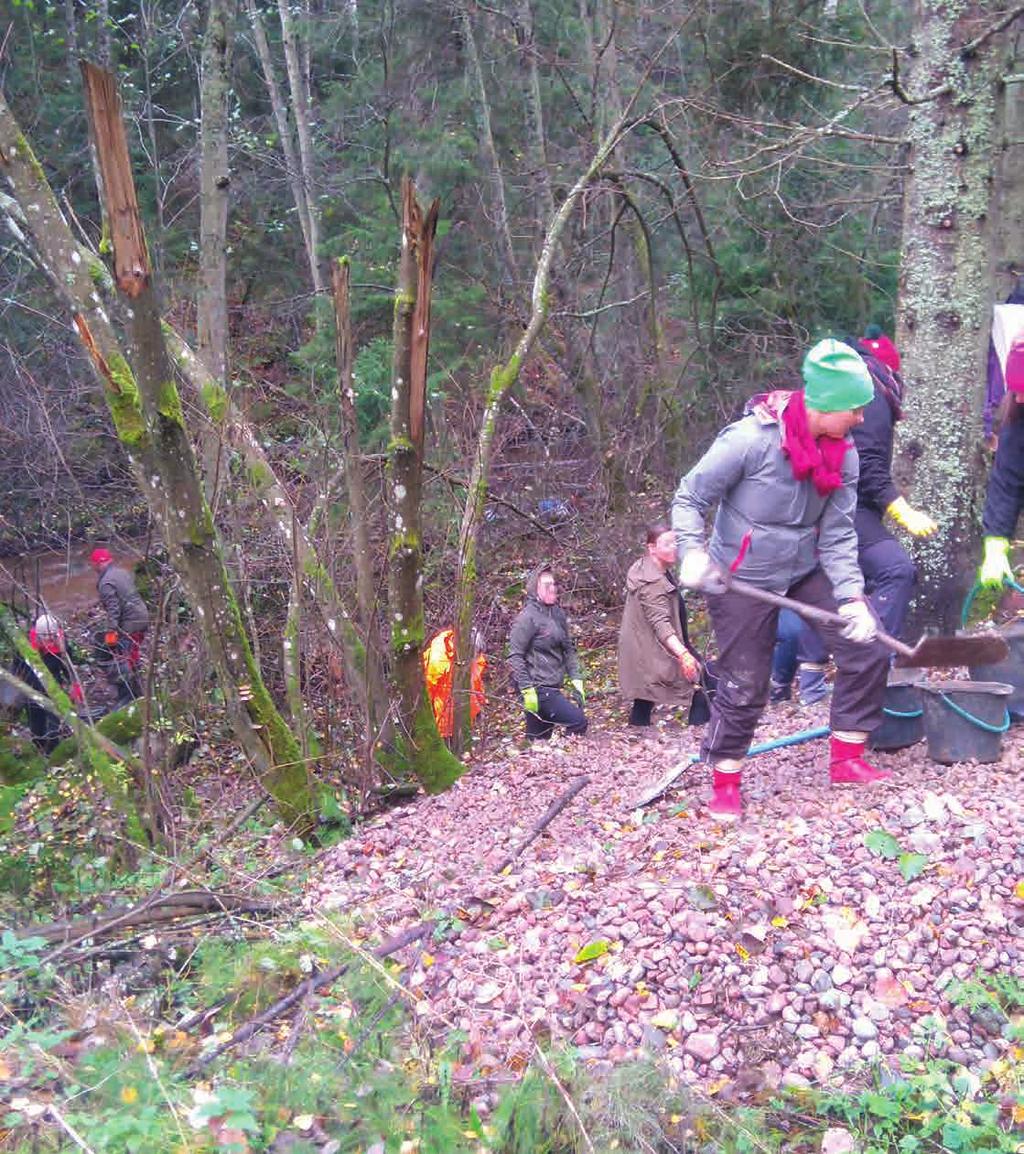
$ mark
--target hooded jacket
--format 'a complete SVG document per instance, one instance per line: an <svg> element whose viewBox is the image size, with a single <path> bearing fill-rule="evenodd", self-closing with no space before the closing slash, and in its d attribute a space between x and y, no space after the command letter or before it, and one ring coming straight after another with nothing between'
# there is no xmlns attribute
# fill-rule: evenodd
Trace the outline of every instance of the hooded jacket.
<svg viewBox="0 0 1024 1154"><path fill-rule="evenodd" d="M630 567L626 580L626 597L619 637L618 658L620 690L626 700L646 700L661 704L679 704L688 698L691 687L666 645L672 636L685 640L681 620L682 605L677 586L671 572L664 570L648 553Z"/></svg>
<svg viewBox="0 0 1024 1154"><path fill-rule="evenodd" d="M526 582L527 602L513 622L509 636L509 662L517 690L539 687L560 688L566 679L579 678L578 660L570 635L566 614L557 604L548 606L540 602L537 596L537 581L541 572L550 570L550 565L542 564L531 573Z"/></svg>
<svg viewBox="0 0 1024 1154"><path fill-rule="evenodd" d="M718 505L707 551L718 566L729 570L740 553L745 535L750 534L749 545L735 575L764 589L784 593L820 565L832 584L835 599L840 602L863 596L864 580L857 561L857 539L854 526L859 468L858 454L852 444L842 458L840 487L822 497L811 479L797 481L782 447L781 419L766 405L758 405L753 412L723 429L700 461L682 478L672 502L671 520L682 552L705 547L705 517Z"/></svg>

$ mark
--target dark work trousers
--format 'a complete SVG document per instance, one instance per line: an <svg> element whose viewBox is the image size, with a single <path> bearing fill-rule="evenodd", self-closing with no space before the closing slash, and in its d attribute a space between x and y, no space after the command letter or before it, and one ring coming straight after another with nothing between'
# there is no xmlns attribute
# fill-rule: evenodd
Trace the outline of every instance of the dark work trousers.
<svg viewBox="0 0 1024 1154"><path fill-rule="evenodd" d="M634 699L629 717L629 724L635 726L639 726L643 727L651 725L652 713L654 706L654 702L646 699Z"/></svg>
<svg viewBox="0 0 1024 1154"><path fill-rule="evenodd" d="M902 545L892 535L886 535L859 553L859 563L865 579L865 592L885 632L900 640L917 580L916 566ZM800 662L823 663L828 660L829 650L814 626L805 623L799 642L799 658Z"/></svg>
<svg viewBox="0 0 1024 1154"><path fill-rule="evenodd" d="M703 760L744 759L768 698L772 653L776 641L778 609L735 592L706 596L719 653L716 669L719 680L702 746ZM837 674L831 705L831 725L834 730L870 732L880 724L889 664L889 650L878 641L862 644L844 639L838 627L821 625L817 627L835 658ZM829 581L820 567L790 588L788 597L836 613L837 607Z"/></svg>
<svg viewBox="0 0 1024 1154"><path fill-rule="evenodd" d="M531 740L546 739L550 737L556 724L565 726L570 734L583 735L587 729L587 719L581 707L567 697L559 690L552 687L537 686L538 714L526 711L526 737Z"/></svg>

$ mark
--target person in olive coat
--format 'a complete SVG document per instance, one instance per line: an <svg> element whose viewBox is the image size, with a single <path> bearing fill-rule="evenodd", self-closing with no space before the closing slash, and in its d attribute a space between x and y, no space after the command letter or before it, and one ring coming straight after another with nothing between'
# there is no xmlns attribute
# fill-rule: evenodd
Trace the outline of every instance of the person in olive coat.
<svg viewBox="0 0 1024 1154"><path fill-rule="evenodd" d="M626 599L619 636L618 657L620 690L625 699L632 702L629 723L635 726L650 726L654 704L678 705L686 698L688 688L699 679L699 664L686 647L682 617L683 607L673 570L677 559L676 533L666 524L657 523L647 527L646 552L628 570L626 582Z"/></svg>
<svg viewBox="0 0 1024 1154"><path fill-rule="evenodd" d="M522 698L525 714L527 739L549 739L556 724L565 727L570 734L581 735L587 731L587 720L583 708L585 701L584 684L565 613L558 605L558 585L553 570L546 564L534 569L526 583L527 603L514 620L509 634L509 662L516 687ZM572 688L567 693L562 691L567 680Z"/></svg>

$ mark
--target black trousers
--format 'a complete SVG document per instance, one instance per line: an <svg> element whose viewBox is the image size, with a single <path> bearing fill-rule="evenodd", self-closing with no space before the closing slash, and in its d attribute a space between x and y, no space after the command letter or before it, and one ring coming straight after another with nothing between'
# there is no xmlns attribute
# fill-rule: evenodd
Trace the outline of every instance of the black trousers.
<svg viewBox="0 0 1024 1154"><path fill-rule="evenodd" d="M556 725L564 725L570 734L583 735L587 729L587 719L582 709L576 702L569 699L558 688L539 686L537 690L538 704L538 714L526 711L526 737L531 740L544 740L549 738Z"/></svg>
<svg viewBox="0 0 1024 1154"><path fill-rule="evenodd" d="M706 597L719 653L716 669L718 683L702 745L704 760L743 759L750 745L768 698L772 653L776 641L778 609L733 591ZM838 627L815 625L836 661L837 674L831 706L831 727L836 730L872 732L880 723L891 652L878 641L865 644L845 640ZM809 605L835 612L837 607L829 580L818 568L787 591L789 597Z"/></svg>
<svg viewBox="0 0 1024 1154"><path fill-rule="evenodd" d="M917 580L916 566L903 546L890 534L874 542L859 553L859 562L865 581L865 592L885 632L898 639L902 638L903 630ZM829 649L817 632L817 627L805 622L799 641L799 661L822 663L828 661Z"/></svg>
<svg viewBox="0 0 1024 1154"><path fill-rule="evenodd" d="M655 702L644 699L634 699L629 716L629 725L644 727L651 725L652 714Z"/></svg>

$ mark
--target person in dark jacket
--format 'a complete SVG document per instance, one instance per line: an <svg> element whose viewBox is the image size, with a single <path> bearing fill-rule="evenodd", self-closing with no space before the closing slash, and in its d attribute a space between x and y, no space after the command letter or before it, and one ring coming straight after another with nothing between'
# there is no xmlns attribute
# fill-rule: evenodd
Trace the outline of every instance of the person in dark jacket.
<svg viewBox="0 0 1024 1154"><path fill-rule="evenodd" d="M678 557L675 533L668 525L660 522L647 527L645 554L629 568L626 580L626 598L619 636L618 663L620 690L625 699L632 702L628 724L641 727L650 726L654 704L680 705L700 675L698 662L687 648L682 618L683 606L673 569Z"/></svg>
<svg viewBox="0 0 1024 1154"><path fill-rule="evenodd" d="M549 739L555 725L564 726L570 734L583 735L587 728L584 685L565 613L557 604L558 594L557 580L551 567L545 564L533 570L526 583L527 602L513 622L509 637L509 661L516 687L521 695L525 712L527 739ZM562 690L567 680L572 688L569 696Z"/></svg>
<svg viewBox="0 0 1024 1154"><path fill-rule="evenodd" d="M119 695L119 702L127 703L141 696L141 686L136 672L141 659L141 646L149 625L149 611L137 589L133 578L128 571L114 564L112 554L106 549L98 546L90 555L90 563L97 574L97 589L100 601L107 617L107 643L114 652L124 648L123 659L112 663L111 668L116 671L113 680Z"/></svg>
<svg viewBox="0 0 1024 1154"><path fill-rule="evenodd" d="M875 392L866 365L853 349L835 340L824 340L810 349L803 362L804 389L763 394L749 414L723 430L706 454L680 482L672 504L672 520L682 552L681 584L705 592L718 648L718 684L700 753L714 773L710 813L727 820L741 816L740 769L768 697L771 660L777 629L778 609L729 588L729 572L753 585L835 613L844 619L843 627L821 627L836 658L838 673L832 707L830 778L834 784L865 784L890 776L863 759L868 734L880 724L889 663L888 650L876 639L877 617L864 596L864 580L857 562L857 542L854 524L858 454L850 436ZM717 506L710 542L705 546L705 517Z"/></svg>
<svg viewBox="0 0 1024 1154"><path fill-rule="evenodd" d="M930 516L912 507L898 491L891 474L895 423L902 418L903 382L898 372L867 350L872 342L866 341L855 346L870 373L874 395L864 410L863 421L851 431L860 458L855 519L859 565L864 576L865 590L884 630L894 637L901 638L917 578L916 566L903 546L883 521L887 516L913 536L927 537L936 531L937 525ZM829 652L812 626L803 626L798 644L799 676L799 697L803 704L812 704L826 697L825 672ZM772 699L778 700L787 698L785 668L773 669Z"/></svg>
<svg viewBox="0 0 1024 1154"><path fill-rule="evenodd" d="M83 702L82 688L76 678L67 652L64 631L60 622L54 615L42 614L36 620L29 632L29 643L40 656L48 671L77 705ZM28 700L25 706L33 742L41 753L48 756L60 741L61 722L59 717L34 701ZM46 687L28 662L19 654L14 661L12 672L29 687L42 694L46 694Z"/></svg>
<svg viewBox="0 0 1024 1154"><path fill-rule="evenodd" d="M1015 579L1010 560L1010 545L1024 502L1024 325L1017 331L1008 322L1003 332L993 332L1001 363L1007 394L1002 404L1004 418L999 430L997 450L987 486L982 522L983 534L983 560L977 576L982 585L1001 586L1004 581Z"/></svg>

